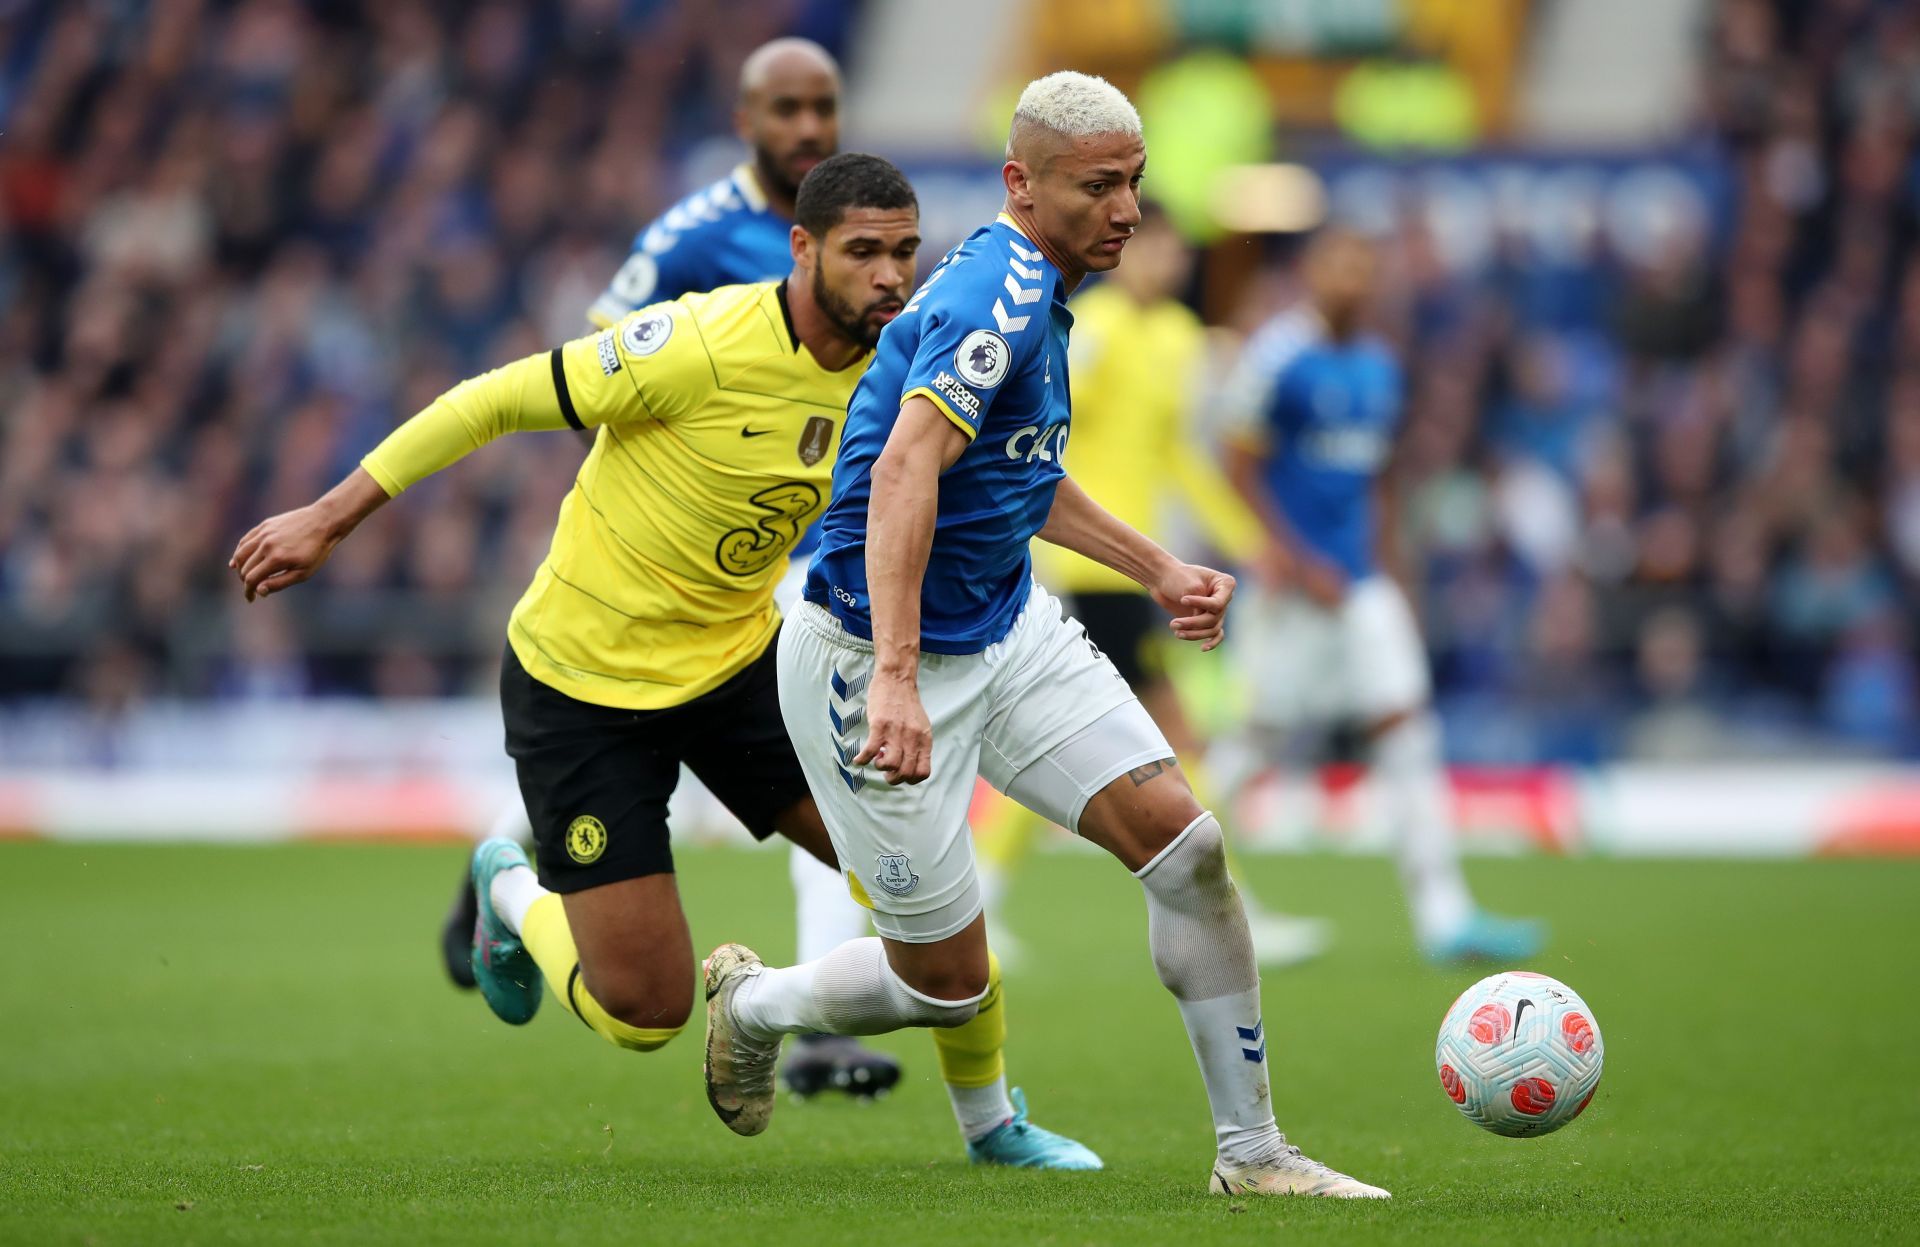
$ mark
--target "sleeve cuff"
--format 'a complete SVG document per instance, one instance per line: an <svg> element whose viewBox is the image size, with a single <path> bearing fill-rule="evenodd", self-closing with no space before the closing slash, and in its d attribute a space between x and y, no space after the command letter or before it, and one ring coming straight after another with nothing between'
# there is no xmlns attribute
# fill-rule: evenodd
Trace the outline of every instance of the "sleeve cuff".
<svg viewBox="0 0 1920 1247"><path fill-rule="evenodd" d="M903 394L901 400L902 404L913 397L920 396L927 398L957 427L965 434L969 442L973 441L977 435L978 430L954 410L945 399L929 388L925 387L916 387Z"/></svg>
<svg viewBox="0 0 1920 1247"><path fill-rule="evenodd" d="M401 494L406 487L377 461L377 451L368 454L361 460L360 465L380 486L390 499Z"/></svg>

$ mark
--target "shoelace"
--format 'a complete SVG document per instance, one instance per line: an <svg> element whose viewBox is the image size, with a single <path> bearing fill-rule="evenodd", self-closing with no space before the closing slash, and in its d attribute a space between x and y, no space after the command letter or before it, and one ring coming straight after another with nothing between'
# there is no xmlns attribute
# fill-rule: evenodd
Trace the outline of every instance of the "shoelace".
<svg viewBox="0 0 1920 1247"><path fill-rule="evenodd" d="M1014 1110L1013 1115L982 1137L981 1142L996 1135L1007 1133L1023 1139L1029 1132L1028 1112L1026 1098L1021 1088L1012 1088L1009 1098Z"/></svg>
<svg viewBox="0 0 1920 1247"><path fill-rule="evenodd" d="M1318 1177L1345 1177L1323 1163L1306 1156L1299 1147L1283 1141L1280 1147L1270 1155L1250 1163L1246 1168L1264 1165L1283 1166L1291 1170Z"/></svg>
<svg viewBox="0 0 1920 1247"><path fill-rule="evenodd" d="M774 1071L774 1054L777 1050L769 1050L748 1046L736 1039L731 1045L735 1083L750 1092L758 1092L764 1084L770 1084Z"/></svg>
<svg viewBox="0 0 1920 1247"><path fill-rule="evenodd" d="M1297 1146L1289 1144L1285 1147L1280 1155L1290 1160L1294 1166L1316 1176L1342 1176L1323 1163L1305 1156Z"/></svg>

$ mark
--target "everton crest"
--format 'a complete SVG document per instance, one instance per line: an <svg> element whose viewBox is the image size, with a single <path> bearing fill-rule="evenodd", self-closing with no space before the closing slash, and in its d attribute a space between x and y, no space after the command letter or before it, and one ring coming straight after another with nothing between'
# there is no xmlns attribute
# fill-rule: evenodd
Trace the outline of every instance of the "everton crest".
<svg viewBox="0 0 1920 1247"><path fill-rule="evenodd" d="M884 854L876 857L880 868L874 877L876 883L888 893L898 896L904 896L913 892L920 879L911 871L909 856L905 854Z"/></svg>

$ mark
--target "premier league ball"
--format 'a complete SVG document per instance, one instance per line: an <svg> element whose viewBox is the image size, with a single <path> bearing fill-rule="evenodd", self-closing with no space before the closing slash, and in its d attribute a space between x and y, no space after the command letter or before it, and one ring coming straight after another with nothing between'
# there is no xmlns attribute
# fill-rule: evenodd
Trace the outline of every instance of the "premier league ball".
<svg viewBox="0 0 1920 1247"><path fill-rule="evenodd" d="M1569 1123L1587 1108L1602 1074L1604 1044L1592 1011L1569 987L1544 975L1514 970L1489 977L1466 989L1447 1012L1439 1031L1435 1057L1442 1090L1471 1122L1509 1138L1548 1134Z"/></svg>

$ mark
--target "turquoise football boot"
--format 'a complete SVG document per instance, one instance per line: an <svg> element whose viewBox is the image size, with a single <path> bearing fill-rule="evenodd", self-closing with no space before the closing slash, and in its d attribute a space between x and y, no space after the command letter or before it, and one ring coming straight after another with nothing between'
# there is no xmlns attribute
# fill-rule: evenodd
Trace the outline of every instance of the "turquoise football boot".
<svg viewBox="0 0 1920 1247"><path fill-rule="evenodd" d="M1532 959L1543 946L1546 932L1543 924L1536 920L1512 918L1475 910L1459 928L1448 936L1425 944L1422 950L1428 961L1440 964L1472 962L1515 963Z"/></svg>
<svg viewBox="0 0 1920 1247"><path fill-rule="evenodd" d="M490 895L491 882L500 871L516 866L531 866L521 846L506 837L493 837L478 844L472 859L471 876L477 911L471 956L474 979L491 1009L502 1021L520 1026L534 1018L544 993L539 967L518 937L495 912Z"/></svg>
<svg viewBox="0 0 1920 1247"><path fill-rule="evenodd" d="M969 1160L976 1164L994 1164L1014 1167L1056 1170L1100 1170L1104 1167L1100 1158L1081 1143L1031 1124L1027 1119L1027 1105L1023 1090L1015 1087L1009 1096L1015 1109L1014 1116L978 1140L970 1141L967 1146Z"/></svg>

